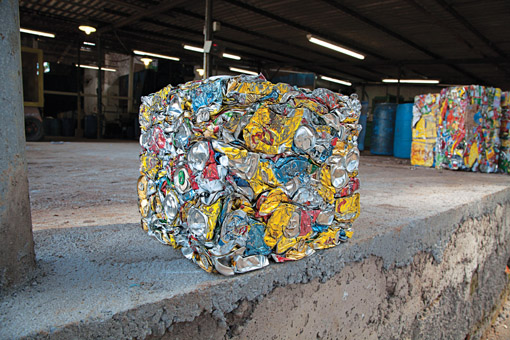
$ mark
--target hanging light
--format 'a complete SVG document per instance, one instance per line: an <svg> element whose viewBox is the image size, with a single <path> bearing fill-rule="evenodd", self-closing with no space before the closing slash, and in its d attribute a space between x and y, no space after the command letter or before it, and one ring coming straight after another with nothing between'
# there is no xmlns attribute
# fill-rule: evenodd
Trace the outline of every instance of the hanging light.
<svg viewBox="0 0 510 340"><path fill-rule="evenodd" d="M133 50L133 53L137 55L147 56L151 56L157 58L167 59L169 60L180 61L180 58L171 56L164 55L148 52L141 51L137 50Z"/></svg>
<svg viewBox="0 0 510 340"><path fill-rule="evenodd" d="M153 60L150 58L144 57L140 59L144 64L146 68L148 67Z"/></svg>
<svg viewBox="0 0 510 340"><path fill-rule="evenodd" d="M202 53L204 52L204 49L202 47L198 47L189 45L183 45L183 47L184 49L197 52Z"/></svg>
<svg viewBox="0 0 510 340"><path fill-rule="evenodd" d="M423 79L383 79L382 82L385 83L398 83L419 84L439 84L439 80Z"/></svg>
<svg viewBox="0 0 510 340"><path fill-rule="evenodd" d="M347 81L342 80L321 75L320 78L327 81L336 83L348 86L352 86L352 83L351 83Z"/></svg>
<svg viewBox="0 0 510 340"><path fill-rule="evenodd" d="M258 73L253 71L248 70L240 68L232 67L229 68L229 69L234 72L243 73L253 75L258 75Z"/></svg>
<svg viewBox="0 0 510 340"><path fill-rule="evenodd" d="M22 28L20 28L20 32L30 34L47 37L51 38L55 38L55 34L50 33L46 32L39 31Z"/></svg>
<svg viewBox="0 0 510 340"><path fill-rule="evenodd" d="M78 29L84 32L88 35L90 35L92 33L96 32L96 28L92 26L84 25L80 25Z"/></svg>
<svg viewBox="0 0 510 340"><path fill-rule="evenodd" d="M81 65L75 64L75 66L87 69L91 69L98 70L99 68L98 66L90 65ZM105 67L101 67L102 72L103 71L116 72L116 69Z"/></svg>
<svg viewBox="0 0 510 340"><path fill-rule="evenodd" d="M308 36L307 34L307 39L312 43L325 47L350 56L361 60L365 59L365 56L352 50L346 48L319 38L313 36L309 34Z"/></svg>
<svg viewBox="0 0 510 340"><path fill-rule="evenodd" d="M241 57L237 55L227 53L223 53L222 55L225 59L226 58L237 60L241 60Z"/></svg>

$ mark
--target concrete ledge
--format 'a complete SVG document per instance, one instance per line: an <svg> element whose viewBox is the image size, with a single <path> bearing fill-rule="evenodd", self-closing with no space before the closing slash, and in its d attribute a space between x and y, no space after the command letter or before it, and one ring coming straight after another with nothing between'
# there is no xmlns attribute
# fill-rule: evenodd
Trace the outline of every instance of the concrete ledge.
<svg viewBox="0 0 510 340"><path fill-rule="evenodd" d="M136 224L111 225L36 231L35 236L39 273L34 284L3 296L0 303L0 338L48 338L52 339L85 338L120 339L143 338L184 339L190 338L211 339L225 338L254 339L288 338L369 339L465 339L468 334L474 339L479 338L508 280L504 271L510 252L510 181L507 176L415 169L388 158L362 156L360 173L362 182L362 215L356 223L354 237L350 242L293 263L273 264L264 270L230 278L204 273L174 250L146 236Z"/></svg>

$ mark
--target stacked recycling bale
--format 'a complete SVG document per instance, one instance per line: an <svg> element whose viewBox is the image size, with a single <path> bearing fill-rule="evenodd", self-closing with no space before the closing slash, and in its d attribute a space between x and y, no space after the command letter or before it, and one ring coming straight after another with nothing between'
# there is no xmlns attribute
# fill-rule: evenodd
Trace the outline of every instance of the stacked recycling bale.
<svg viewBox="0 0 510 340"><path fill-rule="evenodd" d="M344 96L325 89L307 90L280 83L272 84L260 76L225 77L190 82L176 87L169 86L156 93L143 98L139 116L141 128L141 176L138 182L138 196L143 228L162 242L181 249L184 255L205 270L231 275L261 268L267 265L269 256L278 262L301 259L317 250L332 247L352 236L351 225L360 213L357 138L361 128L358 124L361 106L356 96Z"/></svg>
<svg viewBox="0 0 510 340"><path fill-rule="evenodd" d="M479 171L488 173L498 171L500 141L499 137L501 120L501 89L491 88L475 85L461 87L451 87L443 89L440 96L440 110L438 122L438 142L436 148L436 167L457 170Z"/></svg>
<svg viewBox="0 0 510 340"><path fill-rule="evenodd" d="M499 162L499 166L501 171L506 173L510 173L510 91L502 92L501 101L501 120L500 135L501 145Z"/></svg>
<svg viewBox="0 0 510 340"><path fill-rule="evenodd" d="M431 167L434 165L435 152L437 140L437 127L440 99L439 93L432 94L425 94L416 96L414 100L413 112L412 131L411 160L411 164L420 166Z"/></svg>
<svg viewBox="0 0 510 340"><path fill-rule="evenodd" d="M498 88L486 87L475 85L471 85L470 90L471 106L468 112L468 117L466 154L464 158L465 165L473 171L479 171L487 173L491 173L498 172L499 165L500 141L499 137L501 121L501 90Z"/></svg>
<svg viewBox="0 0 510 340"><path fill-rule="evenodd" d="M440 96L440 110L438 122L438 140L436 152L436 167L456 170L465 168L463 160L464 159L466 128L465 127L466 112L469 104L469 95L467 87L450 87L442 90Z"/></svg>

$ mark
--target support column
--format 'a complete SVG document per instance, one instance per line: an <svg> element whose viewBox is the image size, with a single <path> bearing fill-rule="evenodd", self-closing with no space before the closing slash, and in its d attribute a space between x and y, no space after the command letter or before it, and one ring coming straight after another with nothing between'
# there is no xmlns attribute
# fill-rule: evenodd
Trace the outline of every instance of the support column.
<svg viewBox="0 0 510 340"><path fill-rule="evenodd" d="M97 87L97 116L96 122L97 120L97 139L101 139L102 137L102 94L102 63L103 57L102 53L101 38L98 34L97 41L98 58Z"/></svg>
<svg viewBox="0 0 510 340"><path fill-rule="evenodd" d="M83 112L81 106L81 90L82 86L81 73L81 67L80 69L81 61L81 40L79 40L77 47L77 122L75 134L76 137L82 138L84 133L84 129L82 121L83 117Z"/></svg>
<svg viewBox="0 0 510 340"><path fill-rule="evenodd" d="M134 57L131 53L129 63L128 85L128 103L127 107L128 117L132 117L130 116L133 111L133 107L134 87Z"/></svg>
<svg viewBox="0 0 510 340"><path fill-rule="evenodd" d="M397 88L397 92L396 103L399 104L400 98L400 92L401 74L401 66L399 63L398 68L398 77Z"/></svg>
<svg viewBox="0 0 510 340"><path fill-rule="evenodd" d="M24 118L20 48L19 15L19 5L18 0L5 0L0 2L0 26L2 30L0 37L0 98L0 169L0 290L28 278L35 264L34 244L33 240L25 150Z"/></svg>
<svg viewBox="0 0 510 340"><path fill-rule="evenodd" d="M204 37L204 66L203 64L204 72L204 80L212 75L212 56L209 50L206 49L206 41L212 41L212 5L213 0L206 0L205 16Z"/></svg>

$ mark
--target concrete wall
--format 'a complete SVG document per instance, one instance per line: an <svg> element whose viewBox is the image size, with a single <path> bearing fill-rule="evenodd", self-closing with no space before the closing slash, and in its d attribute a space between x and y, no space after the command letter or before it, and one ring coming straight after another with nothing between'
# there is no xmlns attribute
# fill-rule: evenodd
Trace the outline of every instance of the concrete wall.
<svg viewBox="0 0 510 340"><path fill-rule="evenodd" d="M13 0L0 1L0 80L0 143L0 285L0 290L4 287L26 279L35 264L35 260L28 189L27 168L25 157L25 147L23 101L21 70L18 1Z"/></svg>
<svg viewBox="0 0 510 340"><path fill-rule="evenodd" d="M165 320L164 311L161 317L161 326L153 331L161 335L152 335L149 339L335 339L479 339L486 329L508 283L508 279L504 271L510 252L508 244L509 232L510 204L501 205L481 216L468 219L461 223L450 239L439 263L430 253L422 252L415 255L413 261L405 266L386 268L379 257L371 256L361 261L349 264L339 273L329 278L315 279L310 282L276 287L267 294L256 299L239 301L236 309L226 315L218 312L202 314L191 322L175 323Z"/></svg>
<svg viewBox="0 0 510 340"><path fill-rule="evenodd" d="M44 283L37 286L43 293L35 293L35 301L47 300L57 294L64 301L86 301L95 296L101 299L94 304L71 308L61 302L48 302L46 307L62 317L37 316L39 324L29 324L26 329L14 331L8 318L6 334L22 334L33 339L148 339L152 340L189 339L428 339L480 339L500 304L509 282L505 269L510 253L510 190L505 189L496 193L421 220L405 223L389 231L375 221L376 233L363 241L357 240L296 262L270 266L261 271L232 278L204 275L199 269L184 278L186 288L181 292L175 279L190 272L170 258L165 261L158 259L141 239L124 227L104 228L93 232L80 230L59 234L52 232L46 236L57 244L65 243L74 249L86 249L96 258L105 246L104 240L127 242L129 251L119 263L106 262L108 277L100 267L73 274L82 259L73 253L56 270L72 274L67 284L54 283L44 291ZM138 275L144 287L127 285L126 280ZM91 291L89 286L95 284L98 275L105 291ZM71 321L69 313L84 309L79 321ZM88 249L81 242L89 239L98 249ZM396 205L386 204L383 210L390 211ZM119 250L112 251L108 256L119 257ZM148 263L134 259L143 254ZM111 299L111 295L120 294L107 304L102 301ZM110 287L118 283L120 289L112 291ZM54 253L56 247L52 244L47 250ZM126 311L114 312L119 305ZM18 308L26 308L28 302L23 302ZM79 296L75 287L86 294ZM398 219L394 211L387 214ZM136 307L128 308L129 303L136 303ZM21 319L11 313L10 318ZM84 272L91 277L83 279Z"/></svg>
<svg viewBox="0 0 510 340"><path fill-rule="evenodd" d="M280 264L272 263L262 270L230 277L207 273L183 257L181 252L159 243L141 230L132 188L121 183L134 183L138 175L138 145L134 143L74 143L58 144L30 144L32 185L35 199L34 220L45 223L44 229L34 231L38 261L37 274L31 284L13 293L0 295L0 339L293 339L469 339L479 339L495 310L508 283L505 267L510 256L510 183L506 175L448 171L410 167L407 163L388 157L360 157L361 214L354 224L354 236L350 241L298 261ZM128 210L133 212L132 219L120 221L118 217ZM74 190L69 192L65 183L72 183ZM118 168L121 172L97 171ZM59 198L46 203L46 197ZM57 180L52 173L63 174Z"/></svg>

